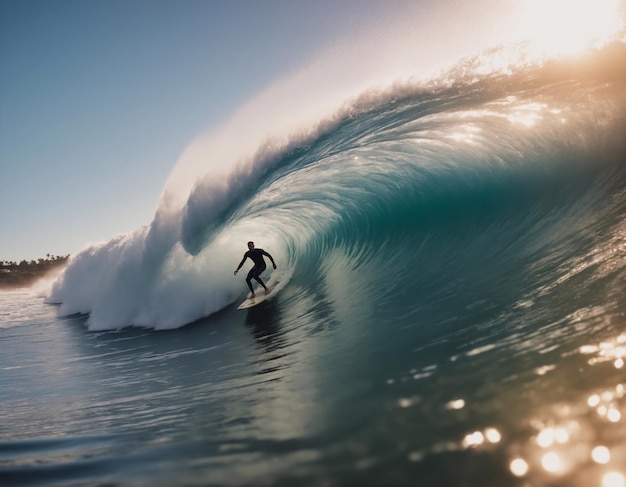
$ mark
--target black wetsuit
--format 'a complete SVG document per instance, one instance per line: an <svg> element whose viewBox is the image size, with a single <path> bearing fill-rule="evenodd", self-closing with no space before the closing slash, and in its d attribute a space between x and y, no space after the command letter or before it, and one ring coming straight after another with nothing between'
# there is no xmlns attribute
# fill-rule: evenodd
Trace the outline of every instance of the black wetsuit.
<svg viewBox="0 0 626 487"><path fill-rule="evenodd" d="M246 279L248 286L252 292L254 292L251 281L253 278L262 285L263 288L267 288L261 279L260 274L266 269L266 265L263 255L267 256L275 266L274 260L271 255L262 249L258 248L254 249L250 250L245 253L241 262L237 268L238 271L242 266L247 258L249 258L254 262L254 266L249 272Z"/></svg>

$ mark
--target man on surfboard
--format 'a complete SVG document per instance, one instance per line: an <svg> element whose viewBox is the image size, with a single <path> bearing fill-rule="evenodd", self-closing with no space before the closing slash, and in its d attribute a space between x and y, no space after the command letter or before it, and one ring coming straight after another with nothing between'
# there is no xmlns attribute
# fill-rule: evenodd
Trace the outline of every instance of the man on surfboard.
<svg viewBox="0 0 626 487"><path fill-rule="evenodd" d="M251 280L254 278L265 290L265 294L268 294L269 290L260 277L260 275L266 268L266 264L263 256L267 256L271 261L274 269L278 268L277 267L271 255L262 249L255 249L254 244L251 240L248 244L248 250L244 255L242 260L234 272L235 277L247 258L249 258L254 262L254 266L249 272L246 279L247 284L251 292L251 298L256 297L253 289Z"/></svg>

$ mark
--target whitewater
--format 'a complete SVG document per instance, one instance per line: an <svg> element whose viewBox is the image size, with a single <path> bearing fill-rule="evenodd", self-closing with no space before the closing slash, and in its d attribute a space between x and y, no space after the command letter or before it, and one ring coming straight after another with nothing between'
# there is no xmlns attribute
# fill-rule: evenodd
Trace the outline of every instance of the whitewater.
<svg viewBox="0 0 626 487"><path fill-rule="evenodd" d="M626 447L624 384L626 252L626 45L618 39L576 58L556 57L485 69L485 63L502 55L496 50L465 60L430 80L405 80L352 97L310 124L232 147L232 127L212 134L195 144L172 172L151 224L75 254L42 301L27 292L3 293L1 387L10 394L4 402L0 446L0 477L9 485L92 485L491 485L624 486ZM270 284L280 281L270 300L247 312L235 310L247 292L242 275L232 276L250 240L273 255L279 268L265 271ZM27 351L43 347L46 354L30 356Z"/></svg>

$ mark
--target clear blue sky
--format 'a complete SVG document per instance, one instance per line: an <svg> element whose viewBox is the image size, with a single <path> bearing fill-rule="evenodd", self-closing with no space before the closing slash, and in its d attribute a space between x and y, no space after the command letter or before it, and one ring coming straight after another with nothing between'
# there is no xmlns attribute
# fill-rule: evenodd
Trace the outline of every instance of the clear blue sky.
<svg viewBox="0 0 626 487"><path fill-rule="evenodd" d="M510 0L454 0L0 0L0 260L36 259L49 253L59 255L76 252L91 242L104 240L150 223L166 179L181 154L196 137L216 127L250 99L277 80L296 72L341 42L376 37L395 19L404 22L397 36L409 55L430 64L444 53L458 55L473 40L486 45L508 28L505 22L492 22L485 12L507 16ZM421 35L421 42L409 40L410 35Z"/></svg>

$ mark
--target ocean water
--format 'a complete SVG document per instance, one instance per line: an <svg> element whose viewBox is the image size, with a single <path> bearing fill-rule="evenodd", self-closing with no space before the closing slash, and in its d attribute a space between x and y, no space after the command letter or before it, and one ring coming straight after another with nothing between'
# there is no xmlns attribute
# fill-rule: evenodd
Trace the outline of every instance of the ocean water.
<svg viewBox="0 0 626 487"><path fill-rule="evenodd" d="M0 293L0 485L403 486L624 486L626 471L626 301L626 47L617 41L578 61L560 60L520 65L503 72L478 72L468 60L429 84L405 83L357 98L298 137L259 148L249 159L200 177L182 195L166 189L152 224L75 254L66 270L46 291L22 290ZM272 253L279 267L264 274L276 287L270 300L245 312L235 308L245 296L244 270L232 276L249 240Z"/></svg>

